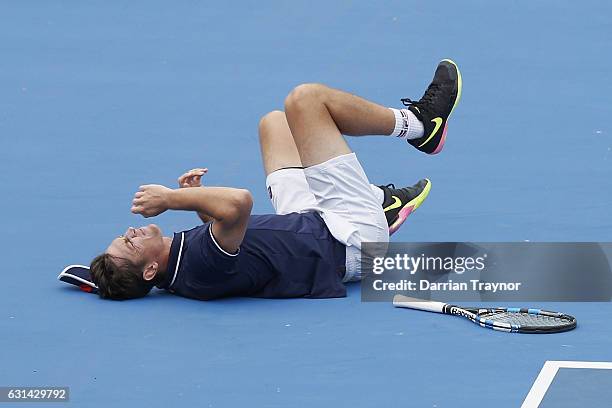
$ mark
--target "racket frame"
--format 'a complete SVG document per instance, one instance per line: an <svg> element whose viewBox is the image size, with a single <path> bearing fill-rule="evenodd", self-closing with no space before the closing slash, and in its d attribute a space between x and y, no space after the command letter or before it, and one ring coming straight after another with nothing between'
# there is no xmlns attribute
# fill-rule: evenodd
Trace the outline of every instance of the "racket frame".
<svg viewBox="0 0 612 408"><path fill-rule="evenodd" d="M393 302L394 306L414 309L458 316L466 318L482 327L505 332L538 334L563 332L574 329L577 325L575 317L565 314L557 312L534 308L499 307L493 308L472 308L459 306L436 301L429 301L415 298L411 298L403 295L395 295ZM487 315L503 312L508 313L524 313L558 318L567 321L567 324L556 326L542 326L520 325L497 321L487 318Z"/></svg>

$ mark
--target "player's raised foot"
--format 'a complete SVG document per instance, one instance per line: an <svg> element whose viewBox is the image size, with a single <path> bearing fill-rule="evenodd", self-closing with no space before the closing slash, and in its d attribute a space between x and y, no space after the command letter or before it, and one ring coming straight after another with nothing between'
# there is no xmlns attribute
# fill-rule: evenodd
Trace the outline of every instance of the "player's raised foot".
<svg viewBox="0 0 612 408"><path fill-rule="evenodd" d="M460 99L462 86L462 80L460 72L455 62L445 58L438 65L433 79L420 101L414 101L408 98L402 99L402 103L424 124L424 134L422 138L407 140L417 149L429 154L438 154L442 149L446 139L447 123L450 116Z"/></svg>
<svg viewBox="0 0 612 408"><path fill-rule="evenodd" d="M429 179L423 179L411 187L397 188L392 184L384 186L378 186L384 191L384 197L383 208L389 227L389 236L396 232L408 217L412 213L420 206L427 196L431 188L431 183Z"/></svg>

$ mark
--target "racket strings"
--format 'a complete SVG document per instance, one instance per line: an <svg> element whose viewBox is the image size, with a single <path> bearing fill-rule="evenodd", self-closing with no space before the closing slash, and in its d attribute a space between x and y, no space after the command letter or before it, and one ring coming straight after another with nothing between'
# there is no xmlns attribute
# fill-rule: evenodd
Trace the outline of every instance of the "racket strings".
<svg viewBox="0 0 612 408"><path fill-rule="evenodd" d="M507 312L498 312L483 316L481 317L498 322L521 326L531 326L550 327L568 324L568 320L562 317L543 315L523 313Z"/></svg>

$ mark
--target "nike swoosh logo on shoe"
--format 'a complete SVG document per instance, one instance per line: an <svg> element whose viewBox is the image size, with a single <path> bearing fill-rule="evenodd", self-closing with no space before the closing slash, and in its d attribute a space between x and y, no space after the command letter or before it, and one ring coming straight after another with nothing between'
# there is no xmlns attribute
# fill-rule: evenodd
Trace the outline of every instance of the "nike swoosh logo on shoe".
<svg viewBox="0 0 612 408"><path fill-rule="evenodd" d="M392 196L392 197L395 201L395 202L382 210L385 212L392 210L401 206L402 204L402 203L401 199L396 196Z"/></svg>
<svg viewBox="0 0 612 408"><path fill-rule="evenodd" d="M436 134L440 128L443 122L443 118L437 117L433 119L430 121L435 123L435 126L433 130L427 139L420 145L417 147L422 147L428 143Z"/></svg>

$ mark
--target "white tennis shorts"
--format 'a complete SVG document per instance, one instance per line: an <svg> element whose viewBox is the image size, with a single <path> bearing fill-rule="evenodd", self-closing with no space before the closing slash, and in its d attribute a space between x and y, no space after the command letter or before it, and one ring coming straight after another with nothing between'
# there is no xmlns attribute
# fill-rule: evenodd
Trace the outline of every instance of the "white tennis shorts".
<svg viewBox="0 0 612 408"><path fill-rule="evenodd" d="M380 192L375 191L378 187L371 185L355 154L351 153L333 158L323 163L303 169L296 168L280 169L268 175L266 183L276 214L283 214L316 211L321 215L332 235L346 246L346 271L344 282L361 280L361 242L389 242L388 227L381 203Z"/></svg>

